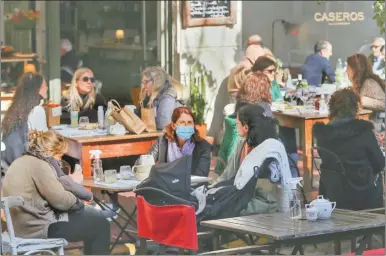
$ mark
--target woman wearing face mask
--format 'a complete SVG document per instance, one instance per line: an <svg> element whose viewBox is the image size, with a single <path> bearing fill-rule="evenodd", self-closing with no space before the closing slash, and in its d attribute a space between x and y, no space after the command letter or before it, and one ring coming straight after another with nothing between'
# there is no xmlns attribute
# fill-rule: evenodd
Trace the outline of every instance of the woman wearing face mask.
<svg viewBox="0 0 386 256"><path fill-rule="evenodd" d="M194 175L207 177L209 173L211 148L210 144L206 141L198 136L198 134L194 127L195 127L195 122L192 111L186 107L179 107L174 110L171 119L172 119L171 123L165 127L165 134L158 139L157 142L153 145L148 154L151 154L157 163L167 163L172 162L186 155L192 155L192 169L191 174Z"/></svg>
<svg viewBox="0 0 386 256"><path fill-rule="evenodd" d="M71 122L70 115L71 111L79 111L79 117L86 116L88 117L90 123L94 123L98 122L97 112L98 106L103 106L105 112L106 108L106 102L103 96L95 92L95 80L94 73L90 69L86 68L80 68L74 73L68 95L63 97L61 103L63 112L61 118L61 123L66 124L70 124Z"/></svg>
<svg viewBox="0 0 386 256"><path fill-rule="evenodd" d="M47 97L47 92L48 88L45 80L40 74L28 72L23 75L20 80L15 93L12 104L8 109L2 122L2 141L6 144L6 149L3 156L3 160L9 165L17 158L23 155L26 150L27 134L29 130L48 131L45 111L42 105L42 101Z"/></svg>

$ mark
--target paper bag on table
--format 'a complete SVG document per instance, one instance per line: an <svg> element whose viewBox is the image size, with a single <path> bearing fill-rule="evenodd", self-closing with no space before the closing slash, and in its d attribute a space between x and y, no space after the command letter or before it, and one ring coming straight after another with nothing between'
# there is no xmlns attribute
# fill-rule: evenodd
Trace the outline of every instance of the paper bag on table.
<svg viewBox="0 0 386 256"><path fill-rule="evenodd" d="M44 104L44 108L46 113L47 123L47 127L51 127L56 125L60 125L60 121L62 113L62 108L60 104L57 104L49 103L45 105Z"/></svg>
<svg viewBox="0 0 386 256"><path fill-rule="evenodd" d="M111 112L111 115L114 119L125 127L125 129L133 133L138 134L142 133L146 128L146 125L142 122L140 118L135 115L130 109L125 107L126 108L122 109L117 101L113 100L111 102L115 103L114 108Z"/></svg>
<svg viewBox="0 0 386 256"><path fill-rule="evenodd" d="M146 108L142 106L141 107L141 118L142 120L145 124L147 128L146 130L149 132L153 132L157 130L156 126L155 115L155 108Z"/></svg>

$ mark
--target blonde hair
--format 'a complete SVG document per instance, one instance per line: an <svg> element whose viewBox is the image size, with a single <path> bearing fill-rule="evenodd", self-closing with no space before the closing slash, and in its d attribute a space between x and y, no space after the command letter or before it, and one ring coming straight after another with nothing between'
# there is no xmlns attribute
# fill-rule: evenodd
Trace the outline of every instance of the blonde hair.
<svg viewBox="0 0 386 256"><path fill-rule="evenodd" d="M232 70L228 80L228 91L232 92L231 91L238 90L243 87L246 81L251 74L252 73L251 69L246 68L242 65L238 65Z"/></svg>
<svg viewBox="0 0 386 256"><path fill-rule="evenodd" d="M182 95L181 96L183 89L183 85L177 80L172 77L161 67L157 66L152 66L154 67L149 67L145 69L142 73L142 77L143 76L150 78L153 83L152 91L150 97L150 99L148 103L148 107L152 107L154 99L158 96L161 90L165 87L169 85L176 90L177 94L177 99L180 99ZM140 104L143 105L143 102L146 97L146 93L144 89L144 85L141 88L140 100Z"/></svg>
<svg viewBox="0 0 386 256"><path fill-rule="evenodd" d="M69 90L68 95L64 96L65 99L67 99L68 103L65 107L69 110L78 110L82 108L92 108L95 102L96 94L94 86L91 91L88 93L88 97L86 102L85 104L80 96L77 88L78 86L77 84L78 80L84 73L89 72L93 73L91 69L82 67L76 70L72 78L71 85Z"/></svg>
<svg viewBox="0 0 386 256"><path fill-rule="evenodd" d="M35 130L31 130L28 135L28 152L45 157L49 158L58 155L62 155L68 152L68 145L64 137L54 131L50 130L44 132Z"/></svg>

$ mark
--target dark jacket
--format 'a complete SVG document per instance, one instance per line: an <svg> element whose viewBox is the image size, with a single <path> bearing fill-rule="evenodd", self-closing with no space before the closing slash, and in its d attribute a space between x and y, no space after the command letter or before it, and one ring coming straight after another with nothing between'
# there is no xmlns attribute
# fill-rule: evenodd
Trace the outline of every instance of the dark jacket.
<svg viewBox="0 0 386 256"><path fill-rule="evenodd" d="M75 54L72 50L61 57L61 82L64 83L71 83L72 78L74 73L82 64L82 63L81 59L77 56Z"/></svg>
<svg viewBox="0 0 386 256"><path fill-rule="evenodd" d="M2 140L4 143L6 147L6 149L4 153L2 153L2 158L9 167L14 161L15 160L20 157L26 152L28 139L28 127L27 120L19 125L11 132L5 136L3 136Z"/></svg>
<svg viewBox="0 0 386 256"><path fill-rule="evenodd" d="M107 106L105 98L100 94L96 94L96 96L94 104L92 108L84 108L80 109L79 113L79 117L83 116L87 116L89 119L89 123L94 123L98 122L98 118L97 113L98 106L103 106L105 112L107 108ZM67 107L68 102L67 98L62 97L61 103L62 109L61 124L71 124L70 110ZM80 95L84 103L87 101L87 95Z"/></svg>
<svg viewBox="0 0 386 256"><path fill-rule="evenodd" d="M201 176L208 177L210 167L211 149L211 145L205 140L201 140L203 141L196 142L196 145L193 151L192 162L191 175ZM168 143L166 139L162 136L157 139L155 144L151 148L147 154L152 154L156 162L161 163L167 163L167 157Z"/></svg>
<svg viewBox="0 0 386 256"><path fill-rule="evenodd" d="M163 88L153 102L153 107L156 108L156 114L155 118L157 130L163 130L166 125L170 124L172 115L174 109L183 105L183 103L179 101L177 97L177 93L175 89L169 85ZM141 115L141 108L139 105L135 111L135 114L139 116ZM147 107L149 99L148 96L144 101L144 106Z"/></svg>
<svg viewBox="0 0 386 256"><path fill-rule="evenodd" d="M385 159L373 132L373 125L369 121L353 119L330 122L330 124L316 123L313 128L313 134L317 141L317 145L334 153L340 158L346 171L346 178L341 175L341 169L332 155L321 150L318 152L322 160L319 193L333 201L337 201L337 208L357 210L376 208L383 206L383 200L382 177L377 175L385 168ZM347 176L356 185L362 186L372 184L364 190L359 190L349 185Z"/></svg>
<svg viewBox="0 0 386 256"><path fill-rule="evenodd" d="M324 78L327 76L330 83L336 82L335 81L335 73L332 68L331 65L330 61L324 57L318 54L313 54L309 56L308 56L303 66L302 66L300 70L304 80L305 79L306 79L309 85L319 86L324 83L326 82Z"/></svg>

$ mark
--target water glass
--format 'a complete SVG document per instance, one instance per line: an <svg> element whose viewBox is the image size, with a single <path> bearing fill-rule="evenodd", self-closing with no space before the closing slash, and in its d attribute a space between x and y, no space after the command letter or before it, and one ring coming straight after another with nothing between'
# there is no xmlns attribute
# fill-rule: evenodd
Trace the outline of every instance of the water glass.
<svg viewBox="0 0 386 256"><path fill-rule="evenodd" d="M107 170L104 172L105 180L106 183L113 183L117 181L117 174L116 170L112 169L113 170Z"/></svg>
<svg viewBox="0 0 386 256"><path fill-rule="evenodd" d="M132 179L136 178L135 177L131 169L131 166L129 165L124 165L126 166L121 166L120 169L120 178L124 180Z"/></svg>
<svg viewBox="0 0 386 256"><path fill-rule="evenodd" d="M89 124L89 118L87 116L83 116L79 118L79 126L87 126L85 125Z"/></svg>
<svg viewBox="0 0 386 256"><path fill-rule="evenodd" d="M289 217L292 219L301 219L302 215L301 202L301 200L292 200L294 199L290 200L290 202Z"/></svg>

